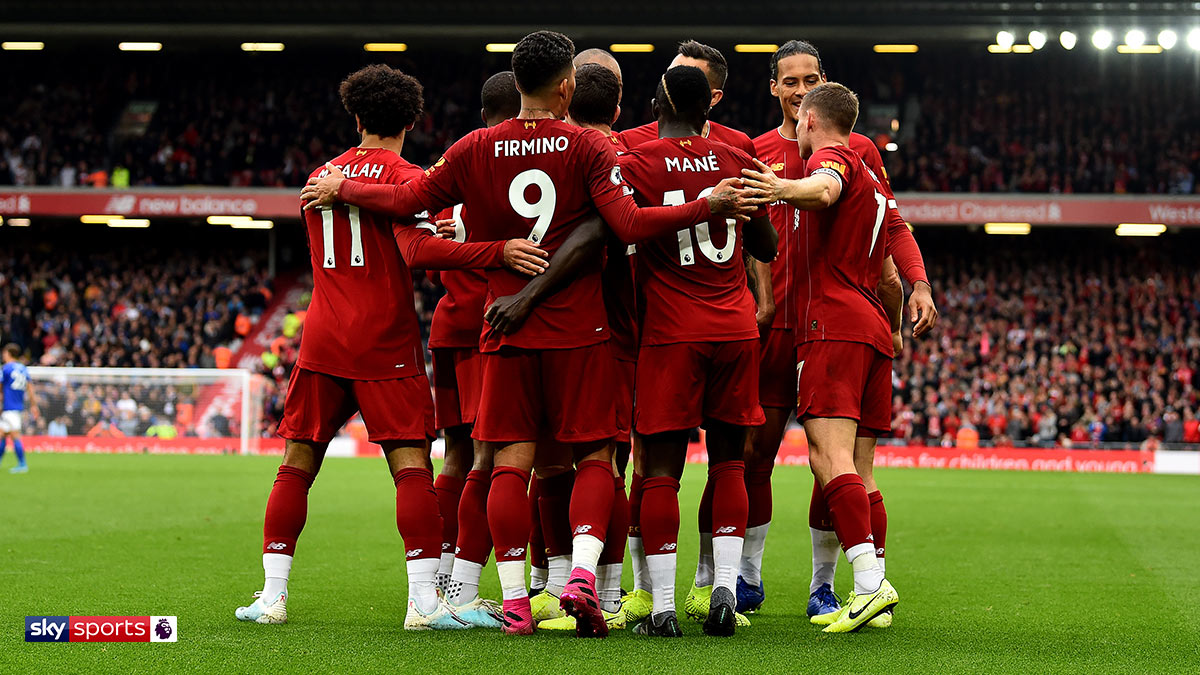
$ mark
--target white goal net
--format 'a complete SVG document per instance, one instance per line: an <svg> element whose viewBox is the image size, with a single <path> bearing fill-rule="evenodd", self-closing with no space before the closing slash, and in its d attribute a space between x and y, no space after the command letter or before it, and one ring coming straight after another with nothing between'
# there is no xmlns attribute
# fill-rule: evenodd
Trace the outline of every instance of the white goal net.
<svg viewBox="0 0 1200 675"><path fill-rule="evenodd" d="M244 369L163 369L60 367L29 367L34 399L26 414L23 434L51 439L89 439L96 448L115 439L128 439L122 445L135 452L141 438L143 447L187 449L204 447L206 452L227 451L245 454L257 452L266 424L263 417L264 388L261 376Z"/></svg>

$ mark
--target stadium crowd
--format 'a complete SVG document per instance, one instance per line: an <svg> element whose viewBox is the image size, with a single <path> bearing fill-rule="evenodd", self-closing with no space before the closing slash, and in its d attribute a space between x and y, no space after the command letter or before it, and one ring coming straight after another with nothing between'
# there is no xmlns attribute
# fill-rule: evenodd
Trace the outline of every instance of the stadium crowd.
<svg viewBox="0 0 1200 675"><path fill-rule="evenodd" d="M30 365L165 368L228 367L231 343L248 332L251 318L267 306L272 295L263 262L244 252L180 251L60 245L52 247L6 247L0 259L0 329L6 342L14 342L26 352ZM201 426L193 414L195 389L170 386L77 384L57 381L37 393L43 414L32 418L33 430L51 435L146 435L152 428L170 424L179 435L229 435L229 419ZM173 433L159 427L155 433Z"/></svg>
<svg viewBox="0 0 1200 675"><path fill-rule="evenodd" d="M964 240L924 228L916 233L926 253L935 296L943 316L935 337L908 341L895 366L894 436L911 442L953 445L974 433L982 444L1086 447L1098 443L1200 443L1200 281L1194 265L1168 260L1166 250L1150 247L1134 259L1113 247L1068 245L1063 241L1025 248L1022 241ZM0 277L0 334L28 350L31 365L214 367L239 334L238 318L260 314L272 295L262 261L234 252L159 255L156 251L103 250L66 252L57 249L53 256L47 251L7 251ZM42 417L33 421L38 432L85 435L105 421L124 433L144 434L158 416L175 424L181 435L215 435L212 429L198 428L184 404L192 403L189 392L150 387L145 396L119 387L61 387L50 410L63 410L64 420ZM282 412L283 394L296 359L301 331L276 336L259 369L268 376L262 430L271 436ZM424 338L441 290L427 275L417 274L413 283ZM301 318L307 296L302 295L293 311Z"/></svg>
<svg viewBox="0 0 1200 675"><path fill-rule="evenodd" d="M1172 61L1156 65L1162 78L1131 61L1104 63L1087 54L1040 54L1000 63L995 56L959 46L896 58L842 50L828 44L826 60L839 68L829 76L855 87L864 103L858 130L884 144L894 139L899 150L885 155L896 191L1116 193L1195 193L1200 165L1200 88L1169 87ZM167 54L133 67L119 60L5 72L0 101L7 113L0 125L0 184L92 186L168 185L299 186L314 164L351 144L341 105L330 86L362 60L381 61L383 56L334 52L325 60L296 60L293 54L191 57ZM424 82L427 113L407 139L405 155L417 164L430 164L448 144L479 125L476 88L487 75L502 68L503 56L447 52L434 59L394 55L387 58ZM730 78L713 118L754 135L777 124L778 106L767 90L766 57L730 53ZM649 121L649 100L663 57L657 54L628 54L621 129Z"/></svg>

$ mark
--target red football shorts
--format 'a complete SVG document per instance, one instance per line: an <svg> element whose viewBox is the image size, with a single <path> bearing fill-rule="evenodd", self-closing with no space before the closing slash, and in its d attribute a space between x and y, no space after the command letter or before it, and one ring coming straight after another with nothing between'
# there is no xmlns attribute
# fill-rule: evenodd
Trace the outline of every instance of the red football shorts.
<svg viewBox="0 0 1200 675"><path fill-rule="evenodd" d="M617 430L616 443L630 443L632 436L632 426L634 410L634 395L636 372L636 362L616 358L617 375L615 389L616 420Z"/></svg>
<svg viewBox="0 0 1200 675"><path fill-rule="evenodd" d="M762 344L759 378L759 396L761 405L765 407L794 409L796 401L796 351L794 333L791 329L770 329Z"/></svg>
<svg viewBox="0 0 1200 675"><path fill-rule="evenodd" d="M754 426L764 424L765 418L758 400L760 345L757 339L726 342L687 342L664 345L642 346L637 366L635 424L640 435L689 429L702 425L705 419L713 419L733 425Z"/></svg>
<svg viewBox="0 0 1200 675"><path fill-rule="evenodd" d="M563 443L578 443L610 439L616 435L614 393L618 371L608 341L584 347L561 349L529 350L509 347L483 354L483 380L481 402L473 433L477 440L501 443L532 442L545 435Z"/></svg>
<svg viewBox="0 0 1200 675"><path fill-rule="evenodd" d="M361 412L370 442L376 443L401 440L424 440L435 436L433 403L427 378L423 374L397 379L372 381L344 379L295 367L292 372L284 406L284 414L278 430L279 436L290 440L326 443L332 440L342 426L357 412Z"/></svg>
<svg viewBox="0 0 1200 675"><path fill-rule="evenodd" d="M436 428L440 430L475 423L482 385L482 360L478 348L432 348L433 384Z"/></svg>
<svg viewBox="0 0 1200 675"><path fill-rule="evenodd" d="M812 418L845 418L855 420L859 425L859 435L882 436L890 433L892 384L892 359L864 343L841 341L811 341L797 347L797 418L801 421Z"/></svg>

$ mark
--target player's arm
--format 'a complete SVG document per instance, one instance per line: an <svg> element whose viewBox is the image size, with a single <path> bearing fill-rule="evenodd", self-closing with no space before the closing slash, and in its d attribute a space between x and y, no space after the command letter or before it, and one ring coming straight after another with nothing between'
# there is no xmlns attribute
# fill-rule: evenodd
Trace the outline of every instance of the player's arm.
<svg viewBox="0 0 1200 675"><path fill-rule="evenodd" d="M393 225L394 236L404 258L410 267L424 270L475 269L506 267L523 274L534 276L542 273L547 267L546 252L525 239L511 239L507 241L459 243L436 236L436 227L428 222L414 227L398 224Z"/></svg>
<svg viewBox="0 0 1200 675"><path fill-rule="evenodd" d="M577 276L586 262L593 261L602 254L607 238L607 232L603 220L593 213L577 226L551 258L548 271L530 280L522 290L515 294L498 298L485 311L485 319L493 328L504 334L512 334L518 330L535 307Z"/></svg>
<svg viewBox="0 0 1200 675"><path fill-rule="evenodd" d="M766 331L772 325L776 311L773 290L770 264L758 260L751 255L747 255L746 260L748 284L756 302L756 323L761 331Z"/></svg>
<svg viewBox="0 0 1200 675"><path fill-rule="evenodd" d="M615 153L600 140L591 139L594 145L583 150L580 156L580 163L584 168L586 185L593 203L612 232L625 244L635 244L662 236L707 220L716 215L744 220L758 208L747 205L747 196L740 189L740 180L728 179L718 184L710 195L682 205L640 208L632 197L632 190L623 181L620 167L627 166L627 161L617 165Z"/></svg>
<svg viewBox="0 0 1200 675"><path fill-rule="evenodd" d="M795 180L783 179L779 177L765 164L754 158L758 171L743 168L743 182L748 191L753 195L749 200L751 204L764 205L779 201L783 201L799 209L806 210L821 210L831 207L840 197L843 185L842 177L833 169L819 168L815 170L806 178Z"/></svg>
<svg viewBox="0 0 1200 675"><path fill-rule="evenodd" d="M766 265L766 277L769 289L770 276L769 263L774 260L778 252L778 244L779 236L777 231L771 223L766 215L754 215L743 228L744 248L753 257Z"/></svg>
<svg viewBox="0 0 1200 675"><path fill-rule="evenodd" d="M889 319L892 334L894 351L898 354L903 349L903 341L900 333L902 321L903 295L903 288L897 268L891 256L887 256L884 261L881 278L876 290L877 295L883 304Z"/></svg>
<svg viewBox="0 0 1200 675"><path fill-rule="evenodd" d="M897 210L895 200L890 194L889 188L888 219L888 242L886 250L887 255L895 260L895 266L899 272L913 287L908 303L910 319L913 323L913 338L921 337L936 325L939 314L933 299L931 286L928 281L922 255L914 236Z"/></svg>

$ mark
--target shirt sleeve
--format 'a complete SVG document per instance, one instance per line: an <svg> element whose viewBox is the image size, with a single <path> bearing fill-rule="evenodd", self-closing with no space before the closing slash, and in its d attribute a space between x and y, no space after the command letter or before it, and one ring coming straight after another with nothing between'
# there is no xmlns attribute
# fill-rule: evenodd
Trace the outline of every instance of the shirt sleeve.
<svg viewBox="0 0 1200 675"><path fill-rule="evenodd" d="M506 241L460 243L435 236L435 226L429 223L423 223L414 227L398 224L393 225L394 236L403 257L411 268L429 270L497 268L503 266L503 249Z"/></svg>
<svg viewBox="0 0 1200 675"><path fill-rule="evenodd" d="M679 206L639 208L632 196L632 189L625 184L621 175L621 164L617 163L615 154L608 148L606 153L589 148L585 157L587 187L594 204L611 230L626 244L634 244L653 239L709 219L710 211L706 199L699 199Z"/></svg>
<svg viewBox="0 0 1200 675"><path fill-rule="evenodd" d="M469 159L469 145L474 137L470 135L453 144L441 159L419 177L399 185L367 184L349 180L343 182L340 191L339 200L362 208L396 217L408 217L425 210L436 212L463 201L461 197L462 177Z"/></svg>
<svg viewBox="0 0 1200 675"><path fill-rule="evenodd" d="M892 256L899 272L911 285L919 281L929 283L922 255L915 238L902 217L899 213L895 199L892 195L890 188L885 184L888 201L888 214L887 218L888 238L886 254Z"/></svg>

